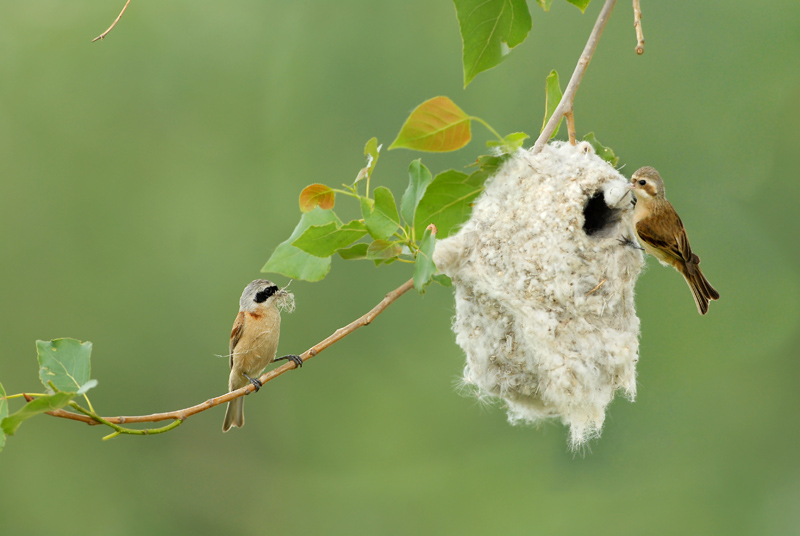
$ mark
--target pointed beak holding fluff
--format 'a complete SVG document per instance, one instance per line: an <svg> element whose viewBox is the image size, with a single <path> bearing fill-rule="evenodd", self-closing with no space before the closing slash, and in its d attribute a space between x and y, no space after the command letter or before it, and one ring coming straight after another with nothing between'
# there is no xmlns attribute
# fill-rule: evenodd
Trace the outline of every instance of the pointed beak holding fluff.
<svg viewBox="0 0 800 536"><path fill-rule="evenodd" d="M294 311L295 305L294 295L286 290L285 291L286 287L284 287L277 292L276 291L275 298L276 298L275 303L276 307L280 310L290 313Z"/></svg>

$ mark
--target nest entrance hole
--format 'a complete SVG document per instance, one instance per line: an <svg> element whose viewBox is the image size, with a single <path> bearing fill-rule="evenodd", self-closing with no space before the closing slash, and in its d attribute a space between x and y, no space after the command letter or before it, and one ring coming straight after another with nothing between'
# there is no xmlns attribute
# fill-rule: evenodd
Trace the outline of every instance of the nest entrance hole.
<svg viewBox="0 0 800 536"><path fill-rule="evenodd" d="M608 207L605 201L603 192L599 191L590 197L585 206L583 211L584 217L584 223L583 227L584 231L588 236L601 237L612 235L621 217L621 210Z"/></svg>

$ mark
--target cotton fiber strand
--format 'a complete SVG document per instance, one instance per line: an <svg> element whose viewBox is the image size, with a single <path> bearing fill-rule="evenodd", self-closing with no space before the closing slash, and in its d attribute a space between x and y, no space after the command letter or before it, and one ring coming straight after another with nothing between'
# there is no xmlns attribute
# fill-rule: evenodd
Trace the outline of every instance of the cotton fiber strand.
<svg viewBox="0 0 800 536"><path fill-rule="evenodd" d="M644 263L642 252L637 248L631 223L632 203L625 178L593 152L591 145L554 142L537 155L521 149L489 181L474 206L472 216L458 233L437 243L434 260L439 270L452 278L455 289L456 314L453 325L457 343L466 352L465 385L474 386L479 396L499 397L505 402L510 423L537 423L545 419L558 418L570 427L570 444L574 448L599 435L605 418L605 409L619 389L632 401L636 393L635 366L638 359L639 320L634 309L634 285Z"/></svg>

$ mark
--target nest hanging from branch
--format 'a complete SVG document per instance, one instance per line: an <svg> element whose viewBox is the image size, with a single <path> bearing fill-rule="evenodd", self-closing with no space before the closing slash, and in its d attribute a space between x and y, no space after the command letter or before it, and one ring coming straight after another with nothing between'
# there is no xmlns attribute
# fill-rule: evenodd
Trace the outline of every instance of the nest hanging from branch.
<svg viewBox="0 0 800 536"><path fill-rule="evenodd" d="M492 177L474 207L471 218L456 235L438 242L433 258L439 270L451 277L455 287L456 315L453 326L457 342L467 354L464 383L475 387L478 395L503 398L510 422L536 423L544 419L559 418L570 427L573 448L600 434L607 406L619 389L631 400L635 395L635 365L638 360L639 320L635 313L634 285L644 263L631 226L632 204L625 177L595 154L590 144L553 143L536 156L522 149Z"/></svg>

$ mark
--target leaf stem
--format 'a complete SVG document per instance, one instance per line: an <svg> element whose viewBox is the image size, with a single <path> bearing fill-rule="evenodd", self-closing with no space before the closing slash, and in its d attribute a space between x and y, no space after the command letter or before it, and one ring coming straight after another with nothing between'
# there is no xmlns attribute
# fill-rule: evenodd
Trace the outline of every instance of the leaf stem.
<svg viewBox="0 0 800 536"><path fill-rule="evenodd" d="M172 423L163 427L152 429L136 429L126 428L113 423L101 417L92 411L85 409L72 400L69 404L72 408L98 422L112 428L116 432L102 438L105 440L115 437L120 434L141 435L153 435L167 432L179 426L184 420L176 417Z"/></svg>
<svg viewBox="0 0 800 536"><path fill-rule="evenodd" d="M332 188L331 190L337 193L338 193L352 197L357 198L361 197L356 193L350 191L337 189Z"/></svg>
<svg viewBox="0 0 800 536"><path fill-rule="evenodd" d="M476 121L480 123L490 131L501 143L505 142L504 138L484 120L478 117L474 116L470 116L470 119Z"/></svg>
<svg viewBox="0 0 800 536"><path fill-rule="evenodd" d="M95 411L89 399L87 393L86 395L85 392L83 396L86 401L89 408L92 412L93 413L95 413Z"/></svg>
<svg viewBox="0 0 800 536"><path fill-rule="evenodd" d="M39 393L19 393L17 394L11 395L7 395L1 398L8 400L16 398L20 398L28 396L33 397L41 397L48 396L50 395Z"/></svg>

